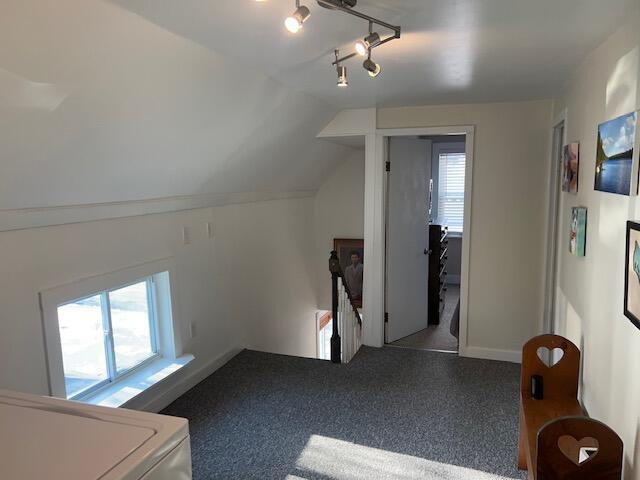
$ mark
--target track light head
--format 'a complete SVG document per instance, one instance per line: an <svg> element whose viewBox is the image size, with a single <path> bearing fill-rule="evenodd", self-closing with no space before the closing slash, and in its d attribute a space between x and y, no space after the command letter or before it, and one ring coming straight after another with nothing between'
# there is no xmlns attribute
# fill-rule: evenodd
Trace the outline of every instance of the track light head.
<svg viewBox="0 0 640 480"><path fill-rule="evenodd" d="M355 43L355 49L358 54L362 56L367 55L368 51L373 48L380 44L381 41L379 33L373 32L366 37L362 40L360 40Z"/></svg>
<svg viewBox="0 0 640 480"><path fill-rule="evenodd" d="M370 76L373 78L377 77L381 72L381 70L382 70L380 65L374 62L369 58L368 58L364 61L363 66Z"/></svg>
<svg viewBox="0 0 640 480"><path fill-rule="evenodd" d="M287 30L292 33L296 33L302 28L303 24L310 16L310 11L308 7L304 6L299 6L296 10L291 16L287 17L284 23Z"/></svg>
<svg viewBox="0 0 640 480"><path fill-rule="evenodd" d="M347 71L347 67L343 66L339 66L337 67L338 79L337 86L342 87L347 87L348 85Z"/></svg>

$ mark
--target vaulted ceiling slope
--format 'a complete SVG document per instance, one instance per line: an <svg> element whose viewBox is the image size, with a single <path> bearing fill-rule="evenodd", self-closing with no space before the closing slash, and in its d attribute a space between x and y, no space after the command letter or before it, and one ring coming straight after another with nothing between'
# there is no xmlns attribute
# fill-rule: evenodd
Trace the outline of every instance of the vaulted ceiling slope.
<svg viewBox="0 0 640 480"><path fill-rule="evenodd" d="M127 201L187 195L247 192L285 192L314 190L351 149L315 139L315 135L330 121L338 109L235 61L165 29L113 3L96 0L2 0L0 6L0 210Z"/></svg>
<svg viewBox="0 0 640 480"><path fill-rule="evenodd" d="M358 0L357 9L403 28L402 38L376 49L374 59L383 65L382 74L374 80L369 78L356 59L346 62L349 72L350 88L340 90L335 87L336 75L330 65L335 47L352 53L354 42L367 33L367 23L359 19L319 7L315 0L300 0L311 9L311 17L296 35L289 34L283 27L283 19L294 11L294 0L111 0L167 29L229 57L260 69L282 82L342 107L392 106L547 99L556 96L570 74L592 50L617 28L628 10L639 4L637 0Z"/></svg>

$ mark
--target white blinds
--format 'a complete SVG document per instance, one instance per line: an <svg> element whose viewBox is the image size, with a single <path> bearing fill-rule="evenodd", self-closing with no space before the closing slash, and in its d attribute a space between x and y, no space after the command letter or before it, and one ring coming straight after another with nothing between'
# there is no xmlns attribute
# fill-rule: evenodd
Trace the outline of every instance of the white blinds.
<svg viewBox="0 0 640 480"><path fill-rule="evenodd" d="M448 225L450 231L455 232L462 232L463 228L464 212L465 163L466 157L464 153L441 153L439 156L438 215L439 219L444 225Z"/></svg>

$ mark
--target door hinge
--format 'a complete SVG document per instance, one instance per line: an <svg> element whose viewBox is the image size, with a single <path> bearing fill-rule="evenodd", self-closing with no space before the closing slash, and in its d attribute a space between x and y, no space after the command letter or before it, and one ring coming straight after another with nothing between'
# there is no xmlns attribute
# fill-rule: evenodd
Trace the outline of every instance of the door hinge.
<svg viewBox="0 0 640 480"><path fill-rule="evenodd" d="M389 315L388 312L385 312L384 315L384 322L387 323L388 323L389 319Z"/></svg>
<svg viewBox="0 0 640 480"><path fill-rule="evenodd" d="M390 172L390 161L386 161L385 167L386 171L386 172Z"/></svg>

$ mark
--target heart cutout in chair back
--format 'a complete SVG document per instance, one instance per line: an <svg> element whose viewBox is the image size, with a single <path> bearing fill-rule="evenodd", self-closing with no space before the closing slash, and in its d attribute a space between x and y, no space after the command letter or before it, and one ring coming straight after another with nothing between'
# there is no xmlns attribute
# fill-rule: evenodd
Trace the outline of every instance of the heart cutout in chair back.
<svg viewBox="0 0 640 480"><path fill-rule="evenodd" d="M540 347L537 351L537 355L543 364L550 368L558 364L562 359L564 355L564 351L560 348L550 349L546 347Z"/></svg>
<svg viewBox="0 0 640 480"><path fill-rule="evenodd" d="M597 455L599 447L598 441L591 437L586 437L578 441L572 436L568 435L564 435L558 438L558 447L563 454L576 465L579 466L592 459Z"/></svg>

